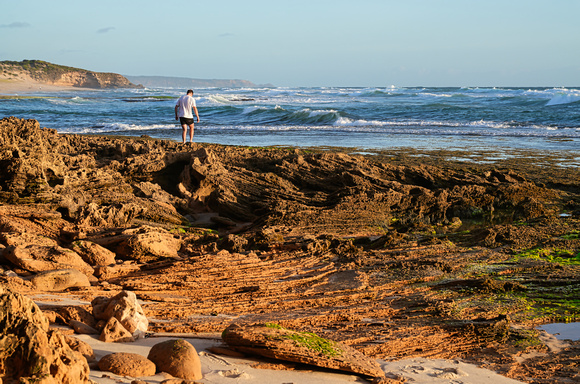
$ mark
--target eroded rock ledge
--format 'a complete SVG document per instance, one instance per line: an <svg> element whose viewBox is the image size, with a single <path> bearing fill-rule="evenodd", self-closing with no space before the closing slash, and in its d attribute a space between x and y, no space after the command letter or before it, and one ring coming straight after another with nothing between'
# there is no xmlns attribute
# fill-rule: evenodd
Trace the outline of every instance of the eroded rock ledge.
<svg viewBox="0 0 580 384"><path fill-rule="evenodd" d="M251 223L260 226L287 226L295 231L347 235L368 234L395 224L403 231L411 227L426 225L451 225L455 221L507 211L517 221L545 215L551 209L544 201L554 200L554 193L510 171L471 172L464 170L447 170L426 166L395 166L341 153L313 153L300 150L240 148L198 144L186 145L167 141L70 135L60 135L54 130L42 129L36 120L25 121L12 117L0 120L0 199L6 202L45 203L74 225L93 227L114 226L129 226L137 221L161 224L183 224L209 214L219 215L227 225L231 221Z"/></svg>

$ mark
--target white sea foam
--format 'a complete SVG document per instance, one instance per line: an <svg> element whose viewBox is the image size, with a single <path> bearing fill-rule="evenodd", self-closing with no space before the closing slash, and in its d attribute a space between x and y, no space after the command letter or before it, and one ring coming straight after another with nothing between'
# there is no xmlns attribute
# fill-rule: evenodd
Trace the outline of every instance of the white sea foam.
<svg viewBox="0 0 580 384"><path fill-rule="evenodd" d="M250 114L256 111L263 110L268 110L269 108L262 106L247 106L249 107L245 107L242 113L243 114L245 115Z"/></svg>
<svg viewBox="0 0 580 384"><path fill-rule="evenodd" d="M555 93L551 99L550 99L546 105L549 106L565 104L574 103L580 101L580 92L563 89Z"/></svg>
<svg viewBox="0 0 580 384"><path fill-rule="evenodd" d="M137 131L145 131L163 129L174 129L178 128L176 124L160 124L142 125L136 124L114 123L108 123L103 125L79 128L63 129L58 132L64 133L87 134L96 134L116 132L123 132L128 131L132 132Z"/></svg>
<svg viewBox="0 0 580 384"><path fill-rule="evenodd" d="M354 120L349 118L343 117L339 117L334 123L333 125L336 126L345 126L343 127L350 126L354 127L377 126L386 126L390 124L388 122L380 121L369 121L361 119L358 120Z"/></svg>

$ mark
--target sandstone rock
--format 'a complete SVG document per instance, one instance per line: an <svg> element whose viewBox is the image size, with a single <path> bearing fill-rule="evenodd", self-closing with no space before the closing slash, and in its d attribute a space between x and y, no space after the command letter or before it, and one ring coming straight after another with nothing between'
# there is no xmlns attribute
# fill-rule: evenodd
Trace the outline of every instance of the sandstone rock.
<svg viewBox="0 0 580 384"><path fill-rule="evenodd" d="M83 383L90 384L88 363L83 356L69 347L64 336L57 331L50 331L48 321L35 303L31 300L17 293L11 292L0 285L0 322L3 326L0 342L3 352L0 356L0 376L6 379L20 380L20 382L32 382L44 384L54 384L61 383L66 384Z"/></svg>
<svg viewBox="0 0 580 384"><path fill-rule="evenodd" d="M231 252L237 252L239 253L244 252L248 244L248 240L240 236L232 234L228 234L220 243L220 246Z"/></svg>
<svg viewBox="0 0 580 384"><path fill-rule="evenodd" d="M70 336L64 336L66 342L72 350L80 353L84 356L88 363L96 362L95 354L91 346L87 343L74 337Z"/></svg>
<svg viewBox="0 0 580 384"><path fill-rule="evenodd" d="M140 270L140 267L137 265L114 265L110 266L99 266L95 267L95 271L94 275L100 280L108 280L113 278L122 276L130 274L132 272Z"/></svg>
<svg viewBox="0 0 580 384"><path fill-rule="evenodd" d="M149 323L141 306L137 300L135 293L128 291L123 291L110 299L99 297L95 298L92 302L93 310L93 314L96 319L104 320L108 321L111 317L115 317L134 337L139 337L144 336L147 331Z"/></svg>
<svg viewBox="0 0 580 384"><path fill-rule="evenodd" d="M75 269L88 276L93 274L93 268L83 261L81 257L74 251L58 246L45 246L30 244L32 245L22 245L14 247L8 247L5 252L5 256L13 265L31 272L39 272L50 271L60 269Z"/></svg>
<svg viewBox="0 0 580 384"><path fill-rule="evenodd" d="M111 372L118 375L136 377L151 376L155 374L156 370L155 364L143 356L132 353L114 353L104 356L98 363L98 365L101 370Z"/></svg>
<svg viewBox="0 0 580 384"><path fill-rule="evenodd" d="M135 202L120 204L102 205L93 202L81 207L76 215L78 225L87 226L104 227L108 226L112 227L117 226L125 226L136 216L143 212L144 208Z"/></svg>
<svg viewBox="0 0 580 384"><path fill-rule="evenodd" d="M144 226L137 229L131 229L124 232L126 239L121 242L117 250L126 257L142 262L149 262L158 260L160 258L177 258L183 241L172 234L161 229Z"/></svg>
<svg viewBox="0 0 580 384"><path fill-rule="evenodd" d="M275 324L238 325L234 324L226 329L222 335L223 340L233 349L243 353L252 354L282 360L313 365L326 368L339 370L372 377L385 377L385 373L376 361L366 356L349 346L321 338L314 334L305 332L298 332L283 328Z"/></svg>
<svg viewBox="0 0 580 384"><path fill-rule="evenodd" d="M134 341L134 337L115 317L111 317L107 322L104 327L99 338L100 341L107 342L127 342Z"/></svg>
<svg viewBox="0 0 580 384"><path fill-rule="evenodd" d="M90 287L91 285L86 275L75 269L60 269L62 270L57 270L42 272L32 277L31 281L37 289L45 291L62 291L68 288L75 287Z"/></svg>
<svg viewBox="0 0 580 384"><path fill-rule="evenodd" d="M79 254L85 262L92 266L106 266L115 264L115 253L95 243L85 240L79 240L71 243L71 249Z"/></svg>
<svg viewBox="0 0 580 384"><path fill-rule="evenodd" d="M99 334L99 332L94 328L82 322L75 320L70 320L69 324L74 330L77 334Z"/></svg>
<svg viewBox="0 0 580 384"><path fill-rule="evenodd" d="M202 379L201 365L199 357L195 348L189 342L179 339L174 340L170 340L159 343L153 346L149 352L148 359L154 362L159 371L166 372L181 379L194 380Z"/></svg>
<svg viewBox="0 0 580 384"><path fill-rule="evenodd" d="M93 328L97 327L96 326L96 321L94 317L91 312L90 312L82 306L63 306L58 309L59 314L64 320L66 324L70 324L71 321L76 321L84 323Z"/></svg>

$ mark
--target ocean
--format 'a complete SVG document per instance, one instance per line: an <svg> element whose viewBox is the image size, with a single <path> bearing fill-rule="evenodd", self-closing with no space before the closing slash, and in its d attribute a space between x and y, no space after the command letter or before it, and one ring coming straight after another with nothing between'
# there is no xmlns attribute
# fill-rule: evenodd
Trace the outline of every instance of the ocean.
<svg viewBox="0 0 580 384"><path fill-rule="evenodd" d="M196 126L194 141L220 144L254 146L349 147L361 150L381 150L393 148L414 148L420 150L493 150L507 153L511 150L580 151L580 88L456 88L392 87L380 88L321 87L313 88L205 88L193 90L202 122ZM181 141L181 129L174 117L175 100L184 93L186 89L164 88L111 90L83 90L54 93L29 94L18 97L0 99L0 117L13 116L38 120L43 127L53 128L62 133L143 136Z"/></svg>

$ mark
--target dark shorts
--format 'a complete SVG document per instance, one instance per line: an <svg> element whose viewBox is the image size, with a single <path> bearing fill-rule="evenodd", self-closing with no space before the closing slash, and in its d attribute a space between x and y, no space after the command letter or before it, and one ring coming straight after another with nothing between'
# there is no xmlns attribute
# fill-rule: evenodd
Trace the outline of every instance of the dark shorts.
<svg viewBox="0 0 580 384"><path fill-rule="evenodd" d="M192 118L180 117L180 123L183 125L189 125L187 126L194 124L194 119Z"/></svg>

